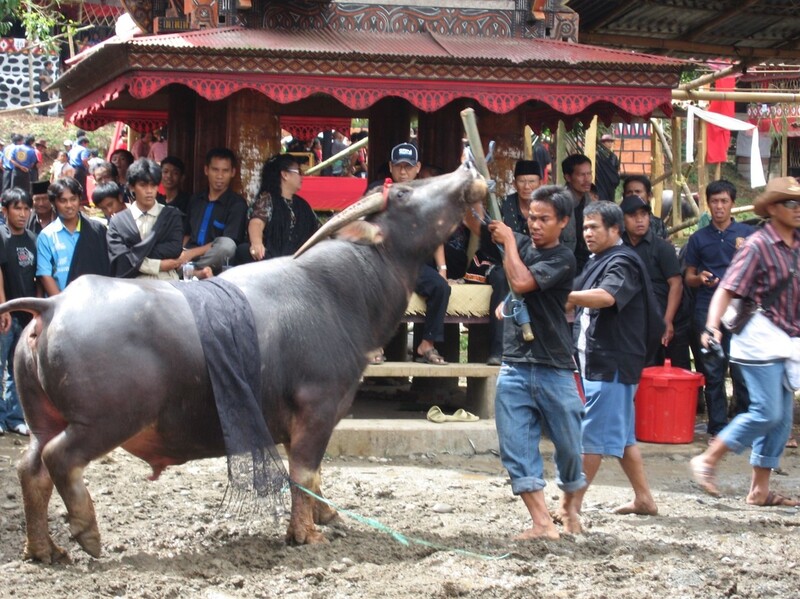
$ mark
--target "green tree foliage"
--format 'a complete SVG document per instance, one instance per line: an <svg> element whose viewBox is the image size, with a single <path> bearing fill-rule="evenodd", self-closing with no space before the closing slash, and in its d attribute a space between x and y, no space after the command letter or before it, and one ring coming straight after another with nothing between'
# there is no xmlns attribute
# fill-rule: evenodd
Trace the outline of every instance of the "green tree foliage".
<svg viewBox="0 0 800 599"><path fill-rule="evenodd" d="M26 32L26 38L31 42L36 42L48 49L52 49L58 43L54 37L58 34L76 30L77 24L65 17L60 9L61 5L60 0L0 0L0 35L5 35L10 30L13 21L20 21Z"/></svg>

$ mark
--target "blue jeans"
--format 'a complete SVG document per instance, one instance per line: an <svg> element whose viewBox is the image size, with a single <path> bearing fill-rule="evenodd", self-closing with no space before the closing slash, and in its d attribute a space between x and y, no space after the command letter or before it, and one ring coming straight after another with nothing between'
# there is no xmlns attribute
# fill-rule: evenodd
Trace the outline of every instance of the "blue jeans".
<svg viewBox="0 0 800 599"><path fill-rule="evenodd" d="M740 365L750 394L750 405L747 412L737 415L719 435L719 439L734 452L740 453L748 447L752 447L750 462L753 467L768 468L777 468L786 443L791 433L793 412L793 394L786 385L784 361L780 361L763 365Z"/></svg>
<svg viewBox="0 0 800 599"><path fill-rule="evenodd" d="M581 428L583 409L572 370L527 363L503 362L497 382L496 411L495 416L502 462L511 479L512 491L515 495L542 490L546 484L543 477L543 461L539 448L542 432L546 432L554 444L557 485L565 492L576 492L587 485L582 469Z"/></svg>
<svg viewBox="0 0 800 599"><path fill-rule="evenodd" d="M717 435L724 428L728 421L728 402L725 384L725 376L729 369L733 386L733 393L738 413L745 411L749 402L748 387L743 379L741 366L737 364L729 364L728 358L731 334L723 328L722 346L726 357L722 360L705 355L703 359L703 373L705 377L705 396L708 419L707 432L711 435ZM706 313L697 314L695 323L699 336L705 327Z"/></svg>
<svg viewBox="0 0 800 599"><path fill-rule="evenodd" d="M22 328L18 320L12 317L10 330L0 336L0 376L4 376L7 368L8 375L5 381L5 390L3 396L0 400L0 427L7 429L13 428L25 422L16 389L13 373L13 366L14 350L21 334Z"/></svg>

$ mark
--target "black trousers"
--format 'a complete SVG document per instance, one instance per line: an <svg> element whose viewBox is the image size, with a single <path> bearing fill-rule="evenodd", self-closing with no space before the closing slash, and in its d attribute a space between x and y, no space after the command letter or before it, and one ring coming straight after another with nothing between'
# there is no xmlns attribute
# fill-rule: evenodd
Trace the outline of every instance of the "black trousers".
<svg viewBox="0 0 800 599"><path fill-rule="evenodd" d="M423 339L435 342L440 342L444 340L444 319L451 292L450 285L433 267L425 263L421 268L416 283L415 292L426 298L426 314L423 329Z"/></svg>

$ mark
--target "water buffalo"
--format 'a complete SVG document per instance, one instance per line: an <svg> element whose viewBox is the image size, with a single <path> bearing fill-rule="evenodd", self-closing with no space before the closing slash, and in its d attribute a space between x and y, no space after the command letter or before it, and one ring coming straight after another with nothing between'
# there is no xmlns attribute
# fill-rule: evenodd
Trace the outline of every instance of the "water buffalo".
<svg viewBox="0 0 800 599"><path fill-rule="evenodd" d="M93 460L120 446L150 464L156 478L165 467L195 459L225 455L225 446L195 322L183 294L170 283L81 276L62 293L49 299L17 299L0 306L0 313L21 309L36 315L18 343L14 365L20 399L31 431L30 443L18 466L26 520L25 557L48 563L70 559L49 537L47 514L53 483L67 507L70 532L86 552L97 558L102 548L92 500L83 480L83 469ZM320 464L334 426L349 409L365 366L367 353L385 344L393 334L406 307L420 264L445 240L463 216L468 204L484 198L486 186L472 167L462 167L450 174L410 184L397 184L368 196L327 223L297 255L238 267L220 275L240 288L252 307L259 341L263 413L273 439L287 447L290 479L320 494ZM330 522L337 512L293 487L287 542L314 543L326 541L314 524ZM370 244L336 239L313 245L318 240L366 215L357 237L370 239Z"/></svg>

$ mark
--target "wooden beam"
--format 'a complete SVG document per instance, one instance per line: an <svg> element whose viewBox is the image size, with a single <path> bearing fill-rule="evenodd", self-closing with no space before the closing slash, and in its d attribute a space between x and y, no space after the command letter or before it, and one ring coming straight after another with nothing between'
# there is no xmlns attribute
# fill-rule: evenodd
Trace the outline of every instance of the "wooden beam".
<svg viewBox="0 0 800 599"><path fill-rule="evenodd" d="M555 180L557 185L564 185L565 181L561 167L562 161L567 157L566 142L566 129L563 121L559 120L557 128L556 147L556 163L554 167L556 171L552 175Z"/></svg>
<svg viewBox="0 0 800 599"><path fill-rule="evenodd" d="M593 183L596 183L597 171L597 162L596 157L597 153L598 129L598 117L596 114L592 120L590 126L585 132L584 147L584 153L591 161L593 167L592 170L592 179Z"/></svg>
<svg viewBox="0 0 800 599"><path fill-rule="evenodd" d="M788 59L795 60L800 59L800 49L761 48L691 42L670 39L652 38L651 37L597 33L580 33L580 43L592 44L604 46L615 46L628 49L635 48L644 49L652 52L660 50L693 54L709 55L719 57L766 59Z"/></svg>
<svg viewBox="0 0 800 599"><path fill-rule="evenodd" d="M660 138L654 127L651 126L651 180L653 197L652 202L653 213L660 217L662 208L662 199L664 187L663 178L664 180L664 162L663 151Z"/></svg>
<svg viewBox="0 0 800 599"><path fill-rule="evenodd" d="M744 2L740 0L740 4L726 11L714 15L709 19L697 26L693 28L679 38L684 41L693 41L698 37L707 33L710 29L723 23L735 16L740 14L759 2L761 0L748 0Z"/></svg>
<svg viewBox="0 0 800 599"><path fill-rule="evenodd" d="M673 192L672 215L671 224L674 226L681 222L681 200L683 188L681 179L683 178L680 169L676 165L681 165L681 141L682 137L681 126L681 119L675 116L672 120L672 157L673 171L672 188Z"/></svg>
<svg viewBox="0 0 800 599"><path fill-rule="evenodd" d="M788 176L788 134L787 127L784 128L781 134L781 176L784 177Z"/></svg>
<svg viewBox="0 0 800 599"><path fill-rule="evenodd" d="M705 202L705 191L708 184L707 152L708 138L707 121L700 119L700 131L696 157L697 161L698 201L698 207L701 214L707 209Z"/></svg>
<svg viewBox="0 0 800 599"><path fill-rule="evenodd" d="M524 130L524 135L523 158L526 160L533 160L533 132L530 126L525 125ZM541 169L545 169L546 165L540 165ZM545 173L543 171L542 176L543 181Z"/></svg>

